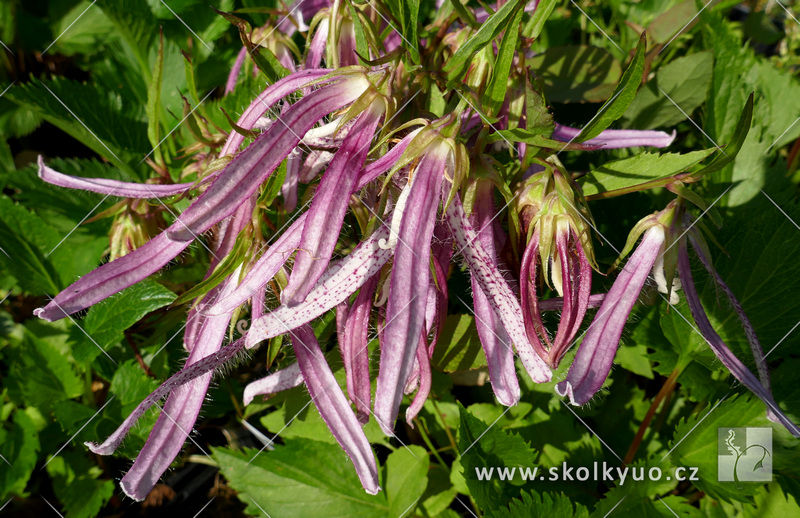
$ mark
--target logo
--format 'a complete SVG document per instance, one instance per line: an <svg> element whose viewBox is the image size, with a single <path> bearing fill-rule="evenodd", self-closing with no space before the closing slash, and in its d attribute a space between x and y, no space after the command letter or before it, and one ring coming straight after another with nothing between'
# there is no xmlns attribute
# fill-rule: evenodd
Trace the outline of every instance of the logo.
<svg viewBox="0 0 800 518"><path fill-rule="evenodd" d="M731 428L718 428L718 481L747 482L767 482L772 481L772 428Z"/></svg>

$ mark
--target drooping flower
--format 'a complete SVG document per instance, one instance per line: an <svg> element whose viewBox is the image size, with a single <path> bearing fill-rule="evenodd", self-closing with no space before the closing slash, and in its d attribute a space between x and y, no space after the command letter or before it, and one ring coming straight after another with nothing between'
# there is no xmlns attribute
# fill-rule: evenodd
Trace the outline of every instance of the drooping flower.
<svg viewBox="0 0 800 518"><path fill-rule="evenodd" d="M539 354L551 367L556 368L567 349L576 335L588 308L592 276L593 253L588 221L591 217L581 199L574 192L575 188L558 169L548 164L542 171L534 174L526 180L517 199L517 204L527 243L522 259L520 278L520 290L522 307L528 337ZM556 336L550 337L542 321L537 288L540 278L554 289L563 299L563 307Z"/></svg>
<svg viewBox="0 0 800 518"><path fill-rule="evenodd" d="M184 250L198 236L233 213L240 205L250 198L261 183L267 178L298 144L305 133L324 116L353 102L369 89L371 83L363 72L331 77L332 82L313 92L293 105L281 117L282 123L273 125L243 152L236 156L206 190L163 232L133 252L98 268L83 277L58 295L46 306L35 311L36 316L50 321L59 319L96 303L153 274ZM259 107L244 114L243 119L255 121L270 106L288 94L307 84L317 74L299 73L287 77L269 88L255 102ZM232 138L223 149L223 154L235 152L238 147L236 138Z"/></svg>
<svg viewBox="0 0 800 518"><path fill-rule="evenodd" d="M688 253L687 240L691 242L698 256L717 282L721 281L708 260L707 249L700 233L693 228L682 202L673 200L667 208L644 219L635 226L622 253L623 257L632 249L639 237L643 235L641 242L613 284L585 335L565 380L556 385L556 391L575 405L584 405L600 390L610 371L626 321L651 271L658 282L658 289L670 300L673 291L682 287L691 313L703 337L717 357L736 379L748 388L768 406L768 418L783 425L793 436L800 437L800 428L787 417L777 404L769 390L768 375L761 348L750 323L730 289L723 283L719 284L732 302L748 336L761 377L761 381L734 355L713 328L699 299L692 276ZM681 283L673 282L676 265Z"/></svg>

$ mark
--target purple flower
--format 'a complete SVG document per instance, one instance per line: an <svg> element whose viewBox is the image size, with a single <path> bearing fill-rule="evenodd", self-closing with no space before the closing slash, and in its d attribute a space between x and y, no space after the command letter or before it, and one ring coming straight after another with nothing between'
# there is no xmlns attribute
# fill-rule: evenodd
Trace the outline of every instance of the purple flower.
<svg viewBox="0 0 800 518"><path fill-rule="evenodd" d="M671 135L660 131L644 130L603 130L600 135L596 137L583 142L582 144L589 146L599 146L605 149L611 149L641 146L658 147L660 148L669 146L674 140L677 132L673 131ZM552 138L564 142L570 142L580 134L581 130L556 123Z"/></svg>
<svg viewBox="0 0 800 518"><path fill-rule="evenodd" d="M664 211L647 217L636 225L621 255L625 256L635 243L639 235L644 232L641 242L617 278L585 335L565 380L555 386L560 396L567 396L573 405L582 405L588 402L601 388L610 371L626 321L651 270L661 291L671 298L670 303L677 303L674 291L682 287L691 313L703 337L717 357L736 379L748 388L766 404L769 418L782 424L794 436L800 436L800 428L789 419L778 406L769 390L769 379L761 348L751 324L731 290L719 277L707 257L707 248L700 234L689 225L685 227L675 223L689 220L681 203L672 202ZM731 301L748 337L761 377L761 381L734 355L712 327L701 303L694 284L687 248L687 234L699 258ZM677 264L680 282L672 277Z"/></svg>
<svg viewBox="0 0 800 518"><path fill-rule="evenodd" d="M549 166L527 177L517 201L524 231L530 236L522 258L520 277L521 287L520 291L523 314L528 337L539 355L553 368L557 367L562 357L576 335L588 308L591 287L593 255L588 222L591 216L579 197L574 194L574 187L561 172ZM540 275L562 298L562 311L556 336L551 339L541 319L540 303L536 290Z"/></svg>

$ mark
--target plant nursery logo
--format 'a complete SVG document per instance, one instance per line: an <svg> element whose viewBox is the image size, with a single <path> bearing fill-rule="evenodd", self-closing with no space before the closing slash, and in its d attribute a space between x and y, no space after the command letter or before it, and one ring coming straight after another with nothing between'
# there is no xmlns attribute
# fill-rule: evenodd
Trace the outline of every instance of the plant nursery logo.
<svg viewBox="0 0 800 518"><path fill-rule="evenodd" d="M718 481L747 482L767 482L772 481L772 428L739 427L735 428L727 427L718 428Z"/></svg>

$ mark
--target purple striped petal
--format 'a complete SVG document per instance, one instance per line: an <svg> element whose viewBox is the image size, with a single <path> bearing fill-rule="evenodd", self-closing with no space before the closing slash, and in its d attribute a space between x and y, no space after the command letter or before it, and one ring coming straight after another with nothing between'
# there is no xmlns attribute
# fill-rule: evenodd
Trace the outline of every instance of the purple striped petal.
<svg viewBox="0 0 800 518"><path fill-rule="evenodd" d="M205 192L180 216L179 220L166 231L170 238L177 241L187 241L191 240L234 211L242 201L252 195L261 184L278 166L299 143L303 135L328 113L335 111L354 101L368 86L368 81L362 76L355 77L330 85L313 92L296 103L281 116L281 124L274 124L231 162Z"/></svg>
<svg viewBox="0 0 800 518"><path fill-rule="evenodd" d="M285 368L275 372L265 377L250 383L244 388L243 402L245 406L249 405L256 396L264 396L268 397L272 395L298 386L303 383L303 377L298 363L293 363Z"/></svg>
<svg viewBox="0 0 800 518"><path fill-rule="evenodd" d="M424 335L421 335L417 345L416 357L419 368L419 386L416 395L407 409L406 414L406 421L412 429L413 427L413 419L418 415L430 393L432 382L432 375L430 361L428 354L428 347Z"/></svg>
<svg viewBox="0 0 800 518"><path fill-rule="evenodd" d="M666 239L664 229L657 224L646 231L641 242L613 284L585 335L565 380L556 385L556 392L562 396L568 396L572 405L582 405L588 402L602 386L610 371L625 324L632 309L656 260L661 253Z"/></svg>
<svg viewBox="0 0 800 518"><path fill-rule="evenodd" d="M557 367L563 355L576 335L588 308L591 285L592 270L584 251L576 235L571 230L573 241L561 231L557 236L556 244L561 264L564 308L559 323L557 333L550 354L550 363L553 368Z"/></svg>
<svg viewBox="0 0 800 518"><path fill-rule="evenodd" d="M612 129L602 131L599 136L581 143L584 145L593 146L602 146L603 149L613 149L642 146L657 147L661 148L669 146L674 140L676 135L676 131L670 134L661 131L641 130L616 130ZM569 142L580 134L581 130L557 124L551 138L564 142Z"/></svg>
<svg viewBox="0 0 800 518"><path fill-rule="evenodd" d="M306 220L306 213L298 217L293 223L280 237L255 263L242 281L228 296L223 298L207 311L209 315L211 312L226 313L245 303L249 299L261 288L265 286L278 272L300 243L301 233Z"/></svg>
<svg viewBox="0 0 800 518"><path fill-rule="evenodd" d="M144 500L147 495L180 452L198 417L210 384L213 373L209 372L173 390L170 394L155 425L132 467L119 483L126 495L138 501ZM230 322L231 314L206 319L198 335L198 339L186 362L187 367L220 350ZM229 292L236 283L238 270L228 280L226 284L221 290L221 295Z"/></svg>
<svg viewBox="0 0 800 518"><path fill-rule="evenodd" d="M49 184L72 189L77 189L121 197L142 199L167 197L183 193L196 186L193 182L168 185L124 182L116 180L97 178L84 178L67 175L56 171L45 165L41 154L38 158L38 177Z"/></svg>
<svg viewBox="0 0 800 518"><path fill-rule="evenodd" d="M380 240L385 239L389 236L389 230L385 227L380 227L345 258L329 267L301 306L290 307L282 305L254 321L246 336L247 348L252 348L262 341L285 333L311 321L344 301L370 278L377 273L392 256L392 250L382 248L379 244Z"/></svg>
<svg viewBox="0 0 800 518"><path fill-rule="evenodd" d="M795 437L800 437L800 428L788 418L780 408L769 391L731 351L716 332L710 323L702 306L694 284L685 241L681 241L679 248L678 267L683 290L691 313L701 333L711 349L724 366L730 371L733 376L766 404L769 418L781 424Z"/></svg>
<svg viewBox="0 0 800 518"><path fill-rule="evenodd" d="M496 397L502 405L511 406L518 403L520 396L520 390L514 362L514 357L511 341L499 317L493 309L476 276L472 275L471 279L476 327L487 361L491 384ZM498 260L495 244L497 242L496 229L494 223L496 214L492 199L493 191L491 184L487 184L488 190L483 185L479 185L471 221L478 230L478 240L484 248L491 261L496 265Z"/></svg>
<svg viewBox="0 0 800 518"><path fill-rule="evenodd" d="M142 401L114 432L101 444L89 442L84 443L91 451L99 455L109 455L113 453L139 418L157 402L168 395L175 389L226 364L244 349L245 343L244 339L240 339L235 342L208 356L182 369L172 376Z"/></svg>
<svg viewBox="0 0 800 518"><path fill-rule="evenodd" d="M381 344L380 366L377 381L374 414L385 434L391 435L403 396L403 390L412 368L418 343L424 328L430 270L431 243L449 148L440 145L435 149L427 152L416 169L397 234L397 242L390 284L390 290L386 316L385 340Z"/></svg>
<svg viewBox="0 0 800 518"><path fill-rule="evenodd" d="M153 274L188 247L191 242L178 242L170 240L163 232L132 252L100 267L87 274L59 294L47 306L34 310L34 315L48 321L54 321L91 306Z"/></svg>
<svg viewBox="0 0 800 518"><path fill-rule="evenodd" d="M240 72L247 55L247 48L243 46L240 51L227 79L226 86L224 91L224 95L231 93L235 88Z"/></svg>
<svg viewBox="0 0 800 518"><path fill-rule="evenodd" d="M45 307L34 311L35 315L47 320L55 320L85 308L153 274L187 247L190 241L233 212L252 195L261 183L300 141L293 129L303 134L328 112L338 109L357 98L359 93L347 87L363 85L360 80L353 85L346 81L320 89L296 103L284 116L284 124L275 124L227 166L224 171L204 193L164 232L133 252L94 270L66 289Z"/></svg>
<svg viewBox="0 0 800 518"><path fill-rule="evenodd" d="M303 234L288 285L282 292L282 301L289 306L295 306L303 302L327 267L337 242L350 200L350 194L354 189L379 121L383 114L383 102L377 101L358 117L327 169L317 189L303 229Z"/></svg>
<svg viewBox="0 0 800 518"><path fill-rule="evenodd" d="M313 37L308 47L305 63L305 69L316 69L320 66L325 50L326 42L327 44L329 23L327 18L320 21L317 27Z"/></svg>
<svg viewBox="0 0 800 518"><path fill-rule="evenodd" d="M315 337L312 329L306 325L292 331L292 341L298 364L312 400L334 436L353 462L357 473L364 489L371 494L377 494L380 490L378 481L377 464L369 443L361 427L336 380Z"/></svg>
<svg viewBox="0 0 800 518"><path fill-rule="evenodd" d="M362 287L347 315L340 344L340 348L346 373L347 389L350 400L355 404L358 421L363 425L368 422L370 412L371 394L371 387L369 367L369 320L372 302L380 277L377 273L367 281Z"/></svg>
<svg viewBox="0 0 800 518"><path fill-rule="evenodd" d="M313 70L302 70L288 76L268 87L254 100L237 121L237 126L248 130L252 129L265 113L270 110L275 103L312 81L319 79L332 71L325 69L317 69ZM226 156L235 153L246 138L233 130L220 152L220 156Z"/></svg>
<svg viewBox="0 0 800 518"><path fill-rule="evenodd" d="M508 284L481 244L475 231L467 218L459 198L457 194L447 209L445 217L453 235L457 246L461 251L472 275L474 275L496 314L500 317L506 332L515 346L523 365L533 381L540 383L549 382L552 376L549 368L534 350L527 338L520 305Z"/></svg>
<svg viewBox="0 0 800 518"><path fill-rule="evenodd" d="M690 236L694 251L705 268L714 278L716 283L723 291L726 295L742 325L749 343L756 365L760 381L764 387L768 390L770 389L770 381L768 367L765 360L763 350L753 327L743 309L740 303L732 291L719 275L709 259L705 255L702 250L702 247L698 246L694 238Z"/></svg>

